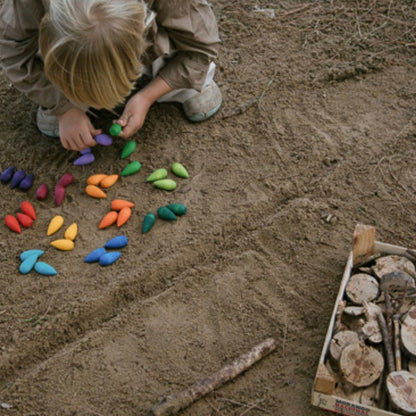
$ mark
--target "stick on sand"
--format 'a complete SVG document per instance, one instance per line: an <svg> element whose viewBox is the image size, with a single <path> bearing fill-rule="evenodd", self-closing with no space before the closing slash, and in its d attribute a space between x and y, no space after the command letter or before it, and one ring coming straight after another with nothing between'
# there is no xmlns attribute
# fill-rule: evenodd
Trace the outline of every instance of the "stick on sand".
<svg viewBox="0 0 416 416"><path fill-rule="evenodd" d="M199 381L182 391L173 395L167 397L153 407L151 411L154 416L167 416L176 414L176 413L215 389L224 383L231 380L277 348L277 343L272 337L255 346L252 350L236 359L235 361L213 374L204 379Z"/></svg>

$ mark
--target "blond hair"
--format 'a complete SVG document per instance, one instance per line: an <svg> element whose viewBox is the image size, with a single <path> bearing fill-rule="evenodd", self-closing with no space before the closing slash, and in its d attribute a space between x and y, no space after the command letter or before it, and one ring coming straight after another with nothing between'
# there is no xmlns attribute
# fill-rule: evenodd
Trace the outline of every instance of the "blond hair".
<svg viewBox="0 0 416 416"><path fill-rule="evenodd" d="M39 35L40 51L44 61L45 73L48 79L62 91L68 99L76 104L110 110L122 103L132 90L142 70L141 57L147 45L144 38L146 7L140 0L50 0L49 10L41 22Z"/></svg>

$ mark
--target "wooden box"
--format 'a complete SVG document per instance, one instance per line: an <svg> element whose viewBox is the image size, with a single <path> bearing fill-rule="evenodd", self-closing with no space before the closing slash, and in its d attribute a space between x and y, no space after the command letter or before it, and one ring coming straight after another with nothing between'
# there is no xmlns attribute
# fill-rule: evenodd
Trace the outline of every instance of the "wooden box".
<svg viewBox="0 0 416 416"><path fill-rule="evenodd" d="M333 364L333 358L332 349L330 355L330 344L340 325L340 316L343 312L347 301L346 288L353 273L357 273L358 267L365 268L379 256L399 256L409 259L412 263L416 263L416 251L402 247L375 241L375 227L363 225L357 225L353 237L353 248L348 258L333 311L320 358L313 386L311 405L340 414L354 416L375 416L388 415L392 416L412 414L416 413L409 413L397 407L391 399L386 380L389 372L391 361L387 362L388 352L384 343L385 337L377 347L384 360L384 370L378 380L369 387L373 388L375 393L379 392L379 397L375 394L374 400L363 400L359 393L360 389L344 381L344 375L339 366ZM415 401L416 407L416 383L409 393ZM339 388L340 383L343 387L347 386L346 390ZM406 285L406 294L409 292ZM416 277L414 273L412 278Z"/></svg>

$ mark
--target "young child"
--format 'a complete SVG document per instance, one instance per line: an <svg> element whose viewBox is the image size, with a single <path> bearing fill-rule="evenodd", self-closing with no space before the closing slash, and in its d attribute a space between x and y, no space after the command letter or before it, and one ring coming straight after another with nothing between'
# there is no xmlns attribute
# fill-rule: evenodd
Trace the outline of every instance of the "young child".
<svg viewBox="0 0 416 416"><path fill-rule="evenodd" d="M154 102L173 101L182 103L185 115L189 120L194 122L206 120L218 111L221 104L221 93L213 78L215 70L214 60L217 55L220 41L215 16L205 0L4 0L0 13L0 60L5 74L12 84L39 105L37 116L37 124L40 131L48 136L59 137L64 148L79 151L97 144L92 137L102 132L93 126L86 113L89 108L110 110L125 103L122 115L115 121L123 127L120 137L128 138L142 127L149 109ZM149 75L153 78L144 88L133 94L135 83L143 75Z"/></svg>

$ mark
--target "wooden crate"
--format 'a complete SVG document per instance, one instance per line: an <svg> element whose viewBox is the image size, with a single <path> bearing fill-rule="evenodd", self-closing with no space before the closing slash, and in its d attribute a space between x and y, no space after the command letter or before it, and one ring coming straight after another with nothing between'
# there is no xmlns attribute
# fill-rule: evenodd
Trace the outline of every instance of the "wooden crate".
<svg viewBox="0 0 416 416"><path fill-rule="evenodd" d="M345 299L345 290L354 267L378 255L397 255L406 257L414 263L416 260L416 250L407 249L407 248L375 241L375 228L370 226L361 225L357 225L353 237L353 248L349 255L345 268L326 336L322 352L319 361L317 371L314 382L311 400L312 405L335 413L352 416L395 416L402 415L402 413L396 413L392 410L387 410L374 406L370 406L352 401L343 397L338 397L335 392L337 380L329 370L326 365L329 358L329 348L331 340L333 336L340 303Z"/></svg>

